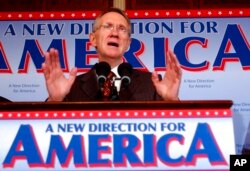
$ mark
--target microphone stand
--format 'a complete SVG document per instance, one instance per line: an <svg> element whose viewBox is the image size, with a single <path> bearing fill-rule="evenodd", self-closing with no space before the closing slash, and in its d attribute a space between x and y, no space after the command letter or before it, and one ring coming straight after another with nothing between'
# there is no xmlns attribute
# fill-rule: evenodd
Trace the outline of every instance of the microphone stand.
<svg viewBox="0 0 250 171"><path fill-rule="evenodd" d="M119 100L119 95L118 94L117 87L115 85L115 80L112 81L111 91L110 100L112 101Z"/></svg>

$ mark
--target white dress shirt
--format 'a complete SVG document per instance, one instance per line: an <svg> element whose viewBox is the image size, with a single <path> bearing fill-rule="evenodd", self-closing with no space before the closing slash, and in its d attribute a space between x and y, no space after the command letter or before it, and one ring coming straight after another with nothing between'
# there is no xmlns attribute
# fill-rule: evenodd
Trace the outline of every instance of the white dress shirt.
<svg viewBox="0 0 250 171"><path fill-rule="evenodd" d="M115 85L117 89L118 93L120 91L121 83L120 77L121 78L119 74L118 73L118 66L115 67L110 70L116 75Z"/></svg>

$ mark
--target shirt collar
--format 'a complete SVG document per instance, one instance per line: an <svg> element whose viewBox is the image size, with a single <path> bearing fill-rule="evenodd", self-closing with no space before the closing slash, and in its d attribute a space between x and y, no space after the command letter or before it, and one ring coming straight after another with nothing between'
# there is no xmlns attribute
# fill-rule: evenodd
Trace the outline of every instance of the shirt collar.
<svg viewBox="0 0 250 171"><path fill-rule="evenodd" d="M120 78L120 75L118 73L118 66L115 67L110 70L115 74L117 78Z"/></svg>

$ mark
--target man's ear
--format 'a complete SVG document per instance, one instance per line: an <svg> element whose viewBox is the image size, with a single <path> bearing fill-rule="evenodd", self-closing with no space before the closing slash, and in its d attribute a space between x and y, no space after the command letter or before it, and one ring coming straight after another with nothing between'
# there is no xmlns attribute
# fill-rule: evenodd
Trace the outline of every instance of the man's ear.
<svg viewBox="0 0 250 171"><path fill-rule="evenodd" d="M91 43L92 46L96 47L96 37L94 33L90 33L89 35L89 39Z"/></svg>

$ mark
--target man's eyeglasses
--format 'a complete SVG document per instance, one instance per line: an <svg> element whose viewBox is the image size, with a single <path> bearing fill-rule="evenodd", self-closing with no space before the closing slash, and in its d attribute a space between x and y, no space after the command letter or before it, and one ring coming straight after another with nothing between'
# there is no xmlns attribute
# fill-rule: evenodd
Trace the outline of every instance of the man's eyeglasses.
<svg viewBox="0 0 250 171"><path fill-rule="evenodd" d="M110 23L105 23L101 25L95 30L99 30L97 29L102 28L105 30L109 31L113 31L115 29L120 33L125 34L123 33L128 33L128 29L124 26L123 25L119 25L115 26L114 24Z"/></svg>

